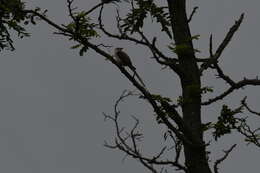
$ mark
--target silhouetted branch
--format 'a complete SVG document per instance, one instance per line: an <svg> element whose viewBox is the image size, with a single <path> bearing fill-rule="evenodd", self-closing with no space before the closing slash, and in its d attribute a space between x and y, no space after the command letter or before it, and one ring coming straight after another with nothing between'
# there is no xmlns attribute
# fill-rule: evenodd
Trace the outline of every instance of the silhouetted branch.
<svg viewBox="0 0 260 173"><path fill-rule="evenodd" d="M23 12L32 14L39 17L41 19L46 22L53 27L59 31L70 34L72 34L70 31L65 28L64 28L61 26L60 26L49 19L45 16L33 10L24 10Z"/></svg>
<svg viewBox="0 0 260 173"><path fill-rule="evenodd" d="M236 84L229 76L225 75L223 71L219 66L217 63L214 63L213 65L215 69L216 69L218 73L218 77L222 78L223 80L227 82L230 86L235 86Z"/></svg>
<svg viewBox="0 0 260 173"><path fill-rule="evenodd" d="M243 97L245 98L241 101L241 103L250 113L260 116L260 112L253 111L247 104L246 101L247 97Z"/></svg>
<svg viewBox="0 0 260 173"><path fill-rule="evenodd" d="M139 124L139 120L137 118L133 117L135 121L135 125L133 127L130 132L125 131L125 128L120 128L118 120L120 112L118 108L119 103L125 98L133 95L133 93L124 91L121 96L117 100L114 106L114 116L104 114L106 120L107 119L112 120L115 125L116 131L116 137L114 141L114 144L111 144L105 143L105 146L112 149L118 149L124 152L129 156L133 157L133 158L138 160L153 173L157 173L158 172L154 167L154 165L167 165L176 167L178 170L182 170L186 171L186 168L178 162L179 154L175 161L161 160L161 156L163 155L166 150L166 146L162 148L159 153L152 157L144 157L140 150L137 142L141 141L141 140L143 136L144 135L139 132L138 132L137 128Z"/></svg>
<svg viewBox="0 0 260 173"><path fill-rule="evenodd" d="M228 156L234 148L235 148L237 144L233 144L235 145L232 145L229 149L225 151L226 150L223 150L224 154L224 156L219 159L216 160L214 166L214 171L215 173L219 173L218 170L218 168L219 164L223 162Z"/></svg>
<svg viewBox="0 0 260 173"><path fill-rule="evenodd" d="M102 17L103 9L104 7L102 6L100 10L98 19L99 23L99 29L101 29L103 33L107 35L109 37L114 38L120 40L127 40L138 44L145 45L146 45L146 43L142 41L132 37L127 36L129 35L124 34L124 33L119 35L115 34L113 34L107 31L104 27L102 21Z"/></svg>
<svg viewBox="0 0 260 173"><path fill-rule="evenodd" d="M221 94L220 95L215 97L215 98L208 99L208 101L200 103L203 105L208 105L222 99L230 94L235 90L240 89L246 86L256 86L260 85L260 79L259 81L256 77L256 79L248 79L244 78L244 79L238 82L234 82L234 84L231 82L232 83L230 87L231 88L229 88ZM222 78L224 78L223 75Z"/></svg>
<svg viewBox="0 0 260 173"><path fill-rule="evenodd" d="M215 53L214 58L217 59L220 57L223 51L229 43L233 36L240 26L242 22L244 17L244 13L243 12L240 16L240 17L230 29L229 31L222 42L219 46Z"/></svg>
<svg viewBox="0 0 260 173"><path fill-rule="evenodd" d="M103 33L110 37L120 40L127 40L144 46L149 48L157 62L163 65L166 65L171 67L176 73L180 73L180 68L176 65L177 59L167 57L156 47L155 43L156 39L153 39L153 43L149 42L148 38L146 38L144 34L140 31L139 32L141 39L137 39L128 35L123 31L122 30L120 26L120 21L122 21L122 19L120 18L118 10L117 9L117 14L116 18L117 22L117 28L119 32L119 34L113 34L108 31L104 28L102 20L103 6L102 6L100 10L99 16L98 18L99 22L99 26ZM160 60L161 57L164 61Z"/></svg>
<svg viewBox="0 0 260 173"><path fill-rule="evenodd" d="M212 34L210 35L209 44L209 48L210 58L214 57L213 56L213 47Z"/></svg>
<svg viewBox="0 0 260 173"><path fill-rule="evenodd" d="M241 125L237 129L238 132L242 134L242 135L246 137L245 140L249 144L255 144L255 146L260 147L260 128L258 128L254 130L252 130L250 126L248 124L247 125L245 121L241 121Z"/></svg>
<svg viewBox="0 0 260 173"><path fill-rule="evenodd" d="M192 18L196 12L199 7L197 6L193 8L192 13L191 13L189 18L188 21L189 22L191 22Z"/></svg>
<svg viewBox="0 0 260 173"><path fill-rule="evenodd" d="M202 64L200 69L201 73L208 68L212 66L210 65L213 63L217 63L218 60L224 50L227 46L231 40L236 31L238 30L242 22L244 17L244 13L243 12L240 16L240 17L230 29L226 35L224 39L217 49L214 55L212 53L212 34L210 37L210 55L209 61Z"/></svg>
<svg viewBox="0 0 260 173"><path fill-rule="evenodd" d="M141 37L145 42L148 48L149 48L157 62L160 64L167 66L168 66L175 72L179 75L183 75L183 73L178 64L178 59L166 57L156 46L156 37L153 38L152 43L149 40L144 34L143 32L139 31L138 32Z"/></svg>
<svg viewBox="0 0 260 173"><path fill-rule="evenodd" d="M74 0L67 0L67 7L69 12L69 16L72 18L75 23L76 20L75 16L74 18L73 11L77 8L73 8L72 6L72 2L73 4Z"/></svg>

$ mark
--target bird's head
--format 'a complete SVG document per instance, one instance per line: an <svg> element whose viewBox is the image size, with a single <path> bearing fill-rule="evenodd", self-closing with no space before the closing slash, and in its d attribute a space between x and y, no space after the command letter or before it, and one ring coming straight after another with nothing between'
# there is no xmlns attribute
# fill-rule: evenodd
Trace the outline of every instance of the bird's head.
<svg viewBox="0 0 260 173"><path fill-rule="evenodd" d="M123 50L123 48L120 48L118 47L114 49L115 54L117 52L119 52Z"/></svg>

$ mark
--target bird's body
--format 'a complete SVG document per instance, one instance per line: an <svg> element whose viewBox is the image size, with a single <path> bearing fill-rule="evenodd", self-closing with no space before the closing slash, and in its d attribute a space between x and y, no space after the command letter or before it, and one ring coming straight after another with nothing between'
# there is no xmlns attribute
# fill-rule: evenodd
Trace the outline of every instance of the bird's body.
<svg viewBox="0 0 260 173"><path fill-rule="evenodd" d="M144 83L138 74L137 75L136 69L133 65L129 56L123 51L121 50L124 48L115 48L114 52L114 56L116 61L119 65L128 67L134 72L134 76L132 77L136 76L145 88L145 84Z"/></svg>
<svg viewBox="0 0 260 173"><path fill-rule="evenodd" d="M130 58L126 53L121 50L124 48L115 48L114 53L114 57L115 55L116 60L118 63L119 64L123 66L127 66L133 70L137 69L133 66L133 65Z"/></svg>

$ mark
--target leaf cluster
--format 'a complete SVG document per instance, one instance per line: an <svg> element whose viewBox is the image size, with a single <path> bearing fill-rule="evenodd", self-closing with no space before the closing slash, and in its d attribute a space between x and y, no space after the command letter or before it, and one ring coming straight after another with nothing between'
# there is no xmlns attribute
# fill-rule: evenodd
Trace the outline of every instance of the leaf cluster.
<svg viewBox="0 0 260 173"><path fill-rule="evenodd" d="M227 105L223 105L222 108L220 116L219 115L217 123L215 123L213 129L214 127L213 135L215 139L216 140L222 136L227 135L225 134L230 134L232 129L239 129L241 124L247 120L244 118L236 118L235 115L242 112L242 106L234 110L231 110Z"/></svg>
<svg viewBox="0 0 260 173"><path fill-rule="evenodd" d="M20 38L27 37L31 35L26 31L25 26L29 24L29 23L36 24L35 20L36 16L36 15L25 10L25 3L20 1L21 0L1 0L0 7L0 51L6 49L13 51L15 49L13 43L10 32L14 31L18 36ZM36 12L40 12L42 10L41 9L37 7L34 11ZM48 11L46 10L41 13L43 16Z"/></svg>
<svg viewBox="0 0 260 173"><path fill-rule="evenodd" d="M99 34L97 33L96 28L97 24L96 24L92 22L90 17L87 16L85 11L81 11L83 12L76 13L73 17L74 21L65 26L71 33L73 33L72 38L71 36L70 40L78 40L78 38L79 36L87 40L91 39L92 38L99 37ZM80 53L79 51L80 56L84 56L83 55L88 49L88 47L87 47L81 43L80 43L71 47L71 49L75 49L80 48Z"/></svg>
<svg viewBox="0 0 260 173"><path fill-rule="evenodd" d="M167 33L167 34L170 38L172 37L170 31L169 26L170 28L170 21L169 14L166 10L165 12L166 7L159 7L152 1L154 0L133 0L136 4L137 7L134 7L134 5L132 5L132 9L130 13L128 13L126 18L124 19L124 23L121 27L123 28L124 32L128 32L128 31L132 33L140 31L141 28L143 28L144 20L147 16L149 13L152 18L152 19L156 19L156 22L160 23L161 27L161 31L163 31Z"/></svg>
<svg viewBox="0 0 260 173"><path fill-rule="evenodd" d="M95 31L95 27L98 25L94 23L91 23L91 18L87 16L85 11L84 11L77 13L74 17L75 20L66 26L67 29L72 32L75 33L74 37L77 37L77 34L85 38L89 39L93 37L97 37L99 36L97 32Z"/></svg>
<svg viewBox="0 0 260 173"><path fill-rule="evenodd" d="M170 43L170 45L168 45L168 47L173 53L178 54L183 54L191 50L191 47L186 43L176 45L175 43ZM199 40L200 36L201 35L195 35L193 36L188 39L187 38L187 42L194 40ZM198 53L201 51L197 49L194 49L192 50Z"/></svg>
<svg viewBox="0 0 260 173"><path fill-rule="evenodd" d="M15 31L18 35L19 38L23 38L25 36L29 36L29 33L27 33L21 23L23 21L25 21L30 17L23 11L25 7L25 4L19 0L1 0L0 7L0 51L4 49L7 49L14 50L14 47L12 39L10 35L10 30L11 30ZM29 22L25 22L26 25Z"/></svg>
<svg viewBox="0 0 260 173"><path fill-rule="evenodd" d="M152 97L155 101L159 103L160 105L159 107L161 111L165 113L164 109L162 105L165 101L166 102L168 103L173 101L170 99L171 98L160 96L162 95L157 94L153 94ZM158 124L163 123L162 118L161 120L160 116L156 115L156 120Z"/></svg>

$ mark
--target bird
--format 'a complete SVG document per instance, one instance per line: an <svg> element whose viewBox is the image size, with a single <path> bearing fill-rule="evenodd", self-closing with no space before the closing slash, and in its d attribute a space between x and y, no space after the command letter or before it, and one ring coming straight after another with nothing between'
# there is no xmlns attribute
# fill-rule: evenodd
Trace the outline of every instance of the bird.
<svg viewBox="0 0 260 173"><path fill-rule="evenodd" d="M118 47L114 49L114 56L116 61L119 65L128 67L134 72L134 76L136 75L137 77L144 87L145 87L145 85L140 76L137 74L136 69L133 65L131 60L127 53L126 54L123 50L123 48L120 48Z"/></svg>
<svg viewBox="0 0 260 173"><path fill-rule="evenodd" d="M133 65L129 56L123 51L122 52L123 48L115 48L114 53L114 55L118 64L122 66L128 66L131 70L135 71L136 69Z"/></svg>

